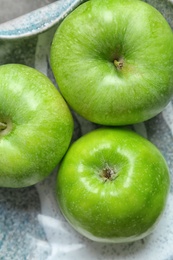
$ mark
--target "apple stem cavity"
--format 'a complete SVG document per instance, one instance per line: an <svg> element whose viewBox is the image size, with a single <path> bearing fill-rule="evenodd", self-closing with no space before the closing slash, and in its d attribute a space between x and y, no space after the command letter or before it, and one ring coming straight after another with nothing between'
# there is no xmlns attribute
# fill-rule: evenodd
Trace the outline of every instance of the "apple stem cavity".
<svg viewBox="0 0 173 260"><path fill-rule="evenodd" d="M0 122L0 131L2 131L6 129L7 128L7 124L2 122Z"/></svg>
<svg viewBox="0 0 173 260"><path fill-rule="evenodd" d="M113 63L114 63L115 67L119 70L121 70L123 67L123 60L121 59L119 60L115 59Z"/></svg>
<svg viewBox="0 0 173 260"><path fill-rule="evenodd" d="M113 169L108 166L106 166L102 171L100 175L100 176L103 180L104 182L111 181L115 180L118 176L118 173Z"/></svg>

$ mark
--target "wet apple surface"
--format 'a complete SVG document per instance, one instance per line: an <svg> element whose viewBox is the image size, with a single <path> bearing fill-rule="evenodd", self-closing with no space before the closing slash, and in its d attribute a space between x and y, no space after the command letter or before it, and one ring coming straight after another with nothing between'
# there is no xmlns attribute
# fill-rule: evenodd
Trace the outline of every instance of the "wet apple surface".
<svg viewBox="0 0 173 260"><path fill-rule="evenodd" d="M58 28L53 40L51 51L51 66L62 94L67 101L74 110L86 119L99 124L106 125L123 125L132 124L144 121L154 116L163 110L170 100L173 94L173 76L172 72L173 62L173 36L171 28L163 16L154 8L150 5L142 1L130 0L110 0L102 1L96 0L94 1L88 1L77 8L64 20Z"/></svg>
<svg viewBox="0 0 173 260"><path fill-rule="evenodd" d="M18 64L8 64L0 67L0 153L0 186L5 187L22 187L35 184L48 176L64 155L70 143L73 131L73 120L67 105L64 100L50 80L44 75L38 71L30 67Z"/></svg>
<svg viewBox="0 0 173 260"><path fill-rule="evenodd" d="M102 128L87 134L76 141L69 149L63 160L57 175L57 199L63 214L75 229L85 236L97 241L108 242L124 242L133 241L143 237L150 233L153 229L165 207L170 184L170 180L169 171L165 159L157 148L147 140L132 131L126 129L106 128Z"/></svg>

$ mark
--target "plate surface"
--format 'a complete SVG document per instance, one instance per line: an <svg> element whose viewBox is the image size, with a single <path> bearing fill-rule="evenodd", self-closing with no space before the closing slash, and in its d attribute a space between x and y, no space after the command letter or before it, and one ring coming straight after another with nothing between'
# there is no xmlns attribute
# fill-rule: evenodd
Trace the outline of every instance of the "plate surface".
<svg viewBox="0 0 173 260"><path fill-rule="evenodd" d="M57 206L54 195L54 185L56 174L55 170L48 179L32 187L17 190L0 188L0 259L27 260L86 260L90 259L95 260L100 260L104 259L109 260L145 260L143 259L151 260L155 259L162 260L173 260L173 254L173 183L172 179L171 188L166 209L160 222L159 223L155 232L146 238L133 243L121 244L116 245L112 244L96 243L84 238L73 230L67 223L62 216ZM56 25L45 32L41 34L32 36L24 39L0 40L0 64L10 63L14 62L21 63L34 67L44 73L54 81L49 62L49 51L52 38L56 29ZM170 169L171 179L173 176L173 101L171 101L162 113L148 121L133 126L134 130L147 138L151 141L161 150L167 161ZM147 2L157 8L165 17L173 29L173 7L171 2L166 0L148 0ZM97 126L91 124L74 113L75 127L74 140Z"/></svg>

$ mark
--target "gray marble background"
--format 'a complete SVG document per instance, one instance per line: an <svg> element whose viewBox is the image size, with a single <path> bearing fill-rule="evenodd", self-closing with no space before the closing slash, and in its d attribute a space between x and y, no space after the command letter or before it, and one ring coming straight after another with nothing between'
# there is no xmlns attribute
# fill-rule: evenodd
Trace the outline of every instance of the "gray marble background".
<svg viewBox="0 0 173 260"><path fill-rule="evenodd" d="M0 23L2 23L18 17L32 11L42 7L53 2L55 2L55 0L28 0L30 1L22 0L13 0L15 1L9 0L1 0L0 3Z"/></svg>
<svg viewBox="0 0 173 260"><path fill-rule="evenodd" d="M75 232L67 223L62 216L56 204L54 193L54 183L56 175L56 170L44 181L34 186L22 189L15 189L0 188L0 260L68 260L93 260L112 260L116 259L121 260L151 260L155 259L160 260L173 260L173 183L172 179L173 175L173 100L159 115L143 123L131 126L133 129L151 141L160 149L167 161L170 169L171 177L171 190L169 195L167 207L159 224L155 232L146 238L133 243L121 244L116 245L92 242ZM57 26L42 34L24 39L8 40L10 41L0 40L0 64L11 63L20 63L28 65L37 69L44 73L55 83L50 66L49 59L49 52L52 38ZM42 6L52 1L33 1L20 1L0 0L1 5L0 10L0 23L4 20L31 10ZM165 17L173 29L173 7L170 1L164 0L148 0L147 2L156 7ZM73 140L90 131L98 126L85 120L73 112L75 124L75 130Z"/></svg>

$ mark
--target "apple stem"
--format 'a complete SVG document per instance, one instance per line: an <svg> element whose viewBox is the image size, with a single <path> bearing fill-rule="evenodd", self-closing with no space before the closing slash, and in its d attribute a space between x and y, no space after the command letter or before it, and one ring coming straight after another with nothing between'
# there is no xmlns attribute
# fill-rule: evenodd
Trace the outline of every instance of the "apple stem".
<svg viewBox="0 0 173 260"><path fill-rule="evenodd" d="M102 170L101 176L102 178L105 182L109 180L111 181L118 177L118 172L117 174L114 170L107 166L107 167Z"/></svg>
<svg viewBox="0 0 173 260"><path fill-rule="evenodd" d="M123 61L121 60L117 61L119 60L114 60L114 64L116 68L121 70L123 67Z"/></svg>
<svg viewBox="0 0 173 260"><path fill-rule="evenodd" d="M5 130L7 126L7 124L2 122L0 122L0 131Z"/></svg>

